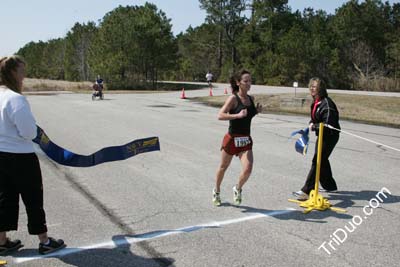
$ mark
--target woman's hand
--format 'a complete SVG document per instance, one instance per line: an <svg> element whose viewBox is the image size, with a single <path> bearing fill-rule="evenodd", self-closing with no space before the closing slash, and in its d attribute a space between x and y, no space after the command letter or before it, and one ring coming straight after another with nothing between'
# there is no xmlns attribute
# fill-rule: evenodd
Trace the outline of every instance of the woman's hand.
<svg viewBox="0 0 400 267"><path fill-rule="evenodd" d="M241 119L242 118L246 117L248 112L247 113L247 109L243 109L237 114L237 118Z"/></svg>

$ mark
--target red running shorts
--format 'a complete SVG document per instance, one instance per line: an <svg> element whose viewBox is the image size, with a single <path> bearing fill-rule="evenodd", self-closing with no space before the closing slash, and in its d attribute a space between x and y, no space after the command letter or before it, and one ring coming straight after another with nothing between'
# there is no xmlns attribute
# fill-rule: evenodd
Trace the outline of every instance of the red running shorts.
<svg viewBox="0 0 400 267"><path fill-rule="evenodd" d="M225 152L231 155L235 155L238 156L238 154L244 151L251 150L252 150L253 141L252 140L251 136L247 135L231 134L227 133L224 137L222 143L221 150L223 149Z"/></svg>

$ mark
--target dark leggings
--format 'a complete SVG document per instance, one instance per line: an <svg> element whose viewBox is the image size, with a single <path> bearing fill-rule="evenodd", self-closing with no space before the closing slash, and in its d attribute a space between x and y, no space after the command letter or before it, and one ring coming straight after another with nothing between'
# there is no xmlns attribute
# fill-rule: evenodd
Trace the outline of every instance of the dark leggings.
<svg viewBox="0 0 400 267"><path fill-rule="evenodd" d="M321 158L320 177L320 183L323 188L327 190L337 190L337 186L335 181L332 175L331 166L330 167L329 157L337 143L339 139L339 134L328 134L325 136L324 134L323 142ZM314 156L312 161L312 165L305 183L301 190L306 193L309 194L311 190L315 189L316 171L317 162L318 144L318 139L317 137Z"/></svg>
<svg viewBox="0 0 400 267"><path fill-rule="evenodd" d="M0 152L0 232L4 232L12 230L17 230L18 226L19 204L19 195L21 197L26 209L28 220L28 230L30 234L35 235L41 234L47 232L45 213L43 206L43 193L42 178L40 166L38 159L35 153L29 153L23 154Z"/></svg>

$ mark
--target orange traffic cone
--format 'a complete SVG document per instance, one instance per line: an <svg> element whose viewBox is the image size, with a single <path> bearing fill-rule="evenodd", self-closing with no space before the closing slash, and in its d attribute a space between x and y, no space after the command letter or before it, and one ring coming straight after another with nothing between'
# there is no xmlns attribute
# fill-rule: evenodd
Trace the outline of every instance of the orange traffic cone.
<svg viewBox="0 0 400 267"><path fill-rule="evenodd" d="M209 96L213 96L212 87L210 87L209 94Z"/></svg>
<svg viewBox="0 0 400 267"><path fill-rule="evenodd" d="M182 88L182 92L180 98L182 99L186 99L185 92L184 88Z"/></svg>
<svg viewBox="0 0 400 267"><path fill-rule="evenodd" d="M226 87L224 90L224 94L228 94L227 89Z"/></svg>

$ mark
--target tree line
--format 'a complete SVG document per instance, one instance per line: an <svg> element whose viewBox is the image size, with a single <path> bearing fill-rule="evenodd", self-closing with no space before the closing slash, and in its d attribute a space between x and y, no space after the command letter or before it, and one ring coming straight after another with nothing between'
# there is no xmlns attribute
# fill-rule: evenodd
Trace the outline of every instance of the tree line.
<svg viewBox="0 0 400 267"><path fill-rule="evenodd" d="M227 82L229 76L236 70L243 68L250 70L256 84L278 85L291 86L295 80L303 87L312 76L318 76L325 80L329 88L363 90L390 91L400 91L400 3L392 4L378 0L350 0L337 9L334 14L328 14L324 11L307 8L302 11L292 11L286 0L199 0L199 7L208 13L205 22L197 27L189 27L186 31L174 36L172 32L171 20L156 5L147 3L142 6L120 6L109 12L97 23L92 22L75 24L65 37L44 42L30 42L16 52L27 60L27 77L79 81L94 80L96 75L100 74L108 84L110 89L147 88L157 88L157 81L166 80L204 81L206 71L212 71L215 79L222 82Z"/></svg>

